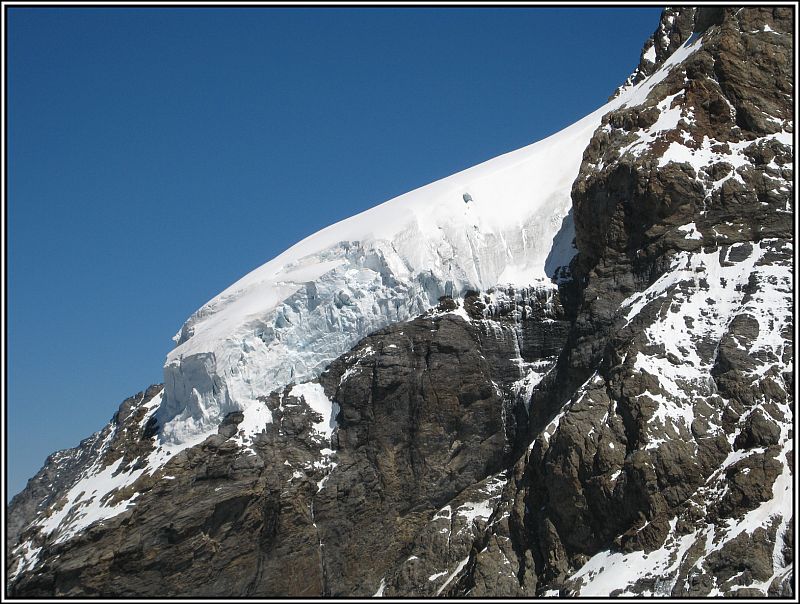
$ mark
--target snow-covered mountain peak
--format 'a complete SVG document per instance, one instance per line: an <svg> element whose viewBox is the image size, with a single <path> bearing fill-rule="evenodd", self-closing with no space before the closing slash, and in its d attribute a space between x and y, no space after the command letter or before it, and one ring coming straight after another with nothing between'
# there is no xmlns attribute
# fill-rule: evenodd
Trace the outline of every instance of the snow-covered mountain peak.
<svg viewBox="0 0 800 604"><path fill-rule="evenodd" d="M632 106L643 102L653 87L700 44L695 40L680 47L652 76L627 90L594 112L556 134L400 196L315 233L239 280L192 314L175 338L178 346L165 359L165 399L158 413L165 442L194 441L199 434L213 429L227 413L244 409L280 387L316 377L328 363L369 333L388 324L417 316L435 305L441 296L461 297L469 290L484 290L497 285L552 287L556 268L567 265L574 254L571 191L584 150L603 115L625 104Z"/></svg>
<svg viewBox="0 0 800 604"><path fill-rule="evenodd" d="M157 596L250 597L424 596L463 597L794 597L793 330L794 209L793 10L785 7L710 7L667 9L641 55L639 68L608 105L552 137L395 199L307 238L221 293L186 321L166 366L166 381L124 400L108 425L70 450L55 453L8 507L9 594L13 597Z"/></svg>

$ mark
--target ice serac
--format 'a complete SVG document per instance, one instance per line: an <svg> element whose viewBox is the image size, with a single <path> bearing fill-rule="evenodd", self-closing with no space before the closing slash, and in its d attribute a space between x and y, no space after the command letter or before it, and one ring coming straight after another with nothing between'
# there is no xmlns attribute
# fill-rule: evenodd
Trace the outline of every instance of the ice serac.
<svg viewBox="0 0 800 604"><path fill-rule="evenodd" d="M315 233L239 280L194 313L175 337L178 346L168 354L164 368L165 398L158 414L164 442L181 443L213 431L228 412L243 410L262 397L288 384L313 379L332 361L369 333L384 326L417 316L436 305L441 296L462 297L469 291L480 291L498 285L553 287L574 255L571 188L579 171L583 153L603 115L623 105L640 103L671 69L696 47L684 44L647 80L627 88L610 102L574 124L541 141L493 159L400 196Z"/></svg>
<svg viewBox="0 0 800 604"><path fill-rule="evenodd" d="M595 114L551 138L495 159L402 196L314 234L240 280L197 311L182 328L165 365L166 396L160 413L166 439L181 441L192 434L213 428L227 412L244 409L260 397L289 383L314 378L330 362L370 332L391 323L417 316L437 303L442 295L461 297L469 290L482 290L499 283L526 285L538 282L548 284L554 271L571 259L570 188L579 167L582 150L601 116ZM555 236L563 229L568 232L552 254Z"/></svg>

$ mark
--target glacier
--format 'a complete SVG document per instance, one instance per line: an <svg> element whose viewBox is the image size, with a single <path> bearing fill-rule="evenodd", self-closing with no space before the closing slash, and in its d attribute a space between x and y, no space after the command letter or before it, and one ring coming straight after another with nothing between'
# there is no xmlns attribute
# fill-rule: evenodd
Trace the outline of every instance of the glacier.
<svg viewBox="0 0 800 604"><path fill-rule="evenodd" d="M196 442L201 435L213 432L227 413L244 410L274 390L315 378L331 362L368 334L386 325L418 316L438 303L440 296L462 297L468 290L485 290L495 286L528 286L555 287L557 269L568 264L574 254L571 189L586 148L603 115L624 105L639 105L670 70L700 46L698 40L685 43L653 75L637 85L621 88L620 94L594 112L552 136L417 189L319 231L243 277L197 310L175 335L176 346L167 356L164 368L164 397L157 413L163 445Z"/></svg>

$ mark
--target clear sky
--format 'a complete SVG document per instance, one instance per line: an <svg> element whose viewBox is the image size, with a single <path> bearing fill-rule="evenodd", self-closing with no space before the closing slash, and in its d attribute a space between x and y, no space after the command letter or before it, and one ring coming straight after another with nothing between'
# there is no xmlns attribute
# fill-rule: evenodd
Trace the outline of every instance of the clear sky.
<svg viewBox="0 0 800 604"><path fill-rule="evenodd" d="M109 420L122 400L161 380L161 365L183 321L216 293L297 241L319 229L400 194L552 134L600 106L636 66L642 45L658 24L659 8L194 8L11 8L7 8L8 171L7 224L8 366L7 395L9 497L19 491L52 451L76 445Z"/></svg>

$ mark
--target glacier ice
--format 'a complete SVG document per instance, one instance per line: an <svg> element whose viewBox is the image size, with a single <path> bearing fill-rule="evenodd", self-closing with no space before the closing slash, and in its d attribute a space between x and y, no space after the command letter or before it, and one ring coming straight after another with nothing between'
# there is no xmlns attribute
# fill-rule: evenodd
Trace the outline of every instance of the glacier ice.
<svg viewBox="0 0 800 604"><path fill-rule="evenodd" d="M693 50L687 46L677 50L655 74L569 127L541 141L493 159L400 196L315 233L239 280L195 312L175 337L177 346L168 354L164 369L165 394L158 412L162 442L176 444L195 440L199 434L213 431L228 412L242 410L276 389L315 378L327 365L369 333L391 323L410 319L433 307L443 295L459 297L469 290L482 290L499 285L550 285L564 275L559 271L574 255L570 188L579 171L583 152L604 114L624 104L634 105L644 101L652 87Z"/></svg>

